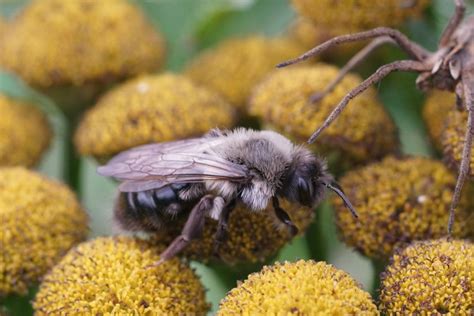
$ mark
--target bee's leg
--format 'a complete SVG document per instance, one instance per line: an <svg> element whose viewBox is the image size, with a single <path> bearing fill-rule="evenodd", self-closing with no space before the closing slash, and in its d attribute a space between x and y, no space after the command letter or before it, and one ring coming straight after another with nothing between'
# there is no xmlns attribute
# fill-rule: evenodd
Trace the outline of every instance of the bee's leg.
<svg viewBox="0 0 474 316"><path fill-rule="evenodd" d="M314 141L321 133L325 129L337 118L351 100L356 97L367 89L373 84L378 82L391 73L395 71L409 71L418 72L427 71L430 69L424 63L411 60L403 60L397 61L382 66L374 73L366 79L360 84L349 92L344 97L333 110L323 123L309 138L308 143L313 143Z"/></svg>
<svg viewBox="0 0 474 316"><path fill-rule="evenodd" d="M232 199L225 205L220 215L218 223L216 232L214 238L214 247L213 252L215 256L218 256L218 251L220 246L224 241L227 235L227 229L228 221L230 214L235 207L237 202L236 199Z"/></svg>
<svg viewBox="0 0 474 316"><path fill-rule="evenodd" d="M308 51L302 55L298 57L281 63L276 66L279 68L297 63L319 54L328 49L343 43L354 42L377 38L386 36L392 38L396 44L415 60L422 61L432 54L416 43L412 41L402 33L399 31L391 28L383 27L379 27L373 29L357 33L343 35L332 38Z"/></svg>
<svg viewBox="0 0 474 316"><path fill-rule="evenodd" d="M298 229L294 223L291 220L289 216L284 209L281 208L279 202L278 198L275 195L272 199L272 202L275 214L279 220L287 226L292 237L296 235L298 233Z"/></svg>
<svg viewBox="0 0 474 316"><path fill-rule="evenodd" d="M465 13L466 8L465 5L464 0L455 0L455 6L456 6L454 15L451 17L449 22L442 34L441 37L439 44L440 47L445 47L450 43L452 35L462 21Z"/></svg>
<svg viewBox="0 0 474 316"><path fill-rule="evenodd" d="M390 37L384 36L373 40L355 55L341 68L338 74L326 87L323 91L312 94L310 98L310 102L314 103L318 102L334 90L334 89L351 70L357 66L363 61L376 49L382 45L389 43L394 43Z"/></svg>
<svg viewBox="0 0 474 316"><path fill-rule="evenodd" d="M459 167L459 171L455 188L450 208L448 227L448 234L451 235L454 219L455 211L460 199L463 186L469 174L471 159L471 155L474 132L474 102L473 104L474 92L472 86L474 83L474 74L470 74L468 71L463 72L464 98L465 109L468 111L468 116L461 162Z"/></svg>
<svg viewBox="0 0 474 316"><path fill-rule="evenodd" d="M212 202L214 197L211 195L206 195L193 207L180 235L174 239L172 243L167 247L167 249L160 254L160 260L152 265L156 266L173 257L183 250L189 243L192 240L199 237L201 235L205 222L205 217L207 213L212 207Z"/></svg>

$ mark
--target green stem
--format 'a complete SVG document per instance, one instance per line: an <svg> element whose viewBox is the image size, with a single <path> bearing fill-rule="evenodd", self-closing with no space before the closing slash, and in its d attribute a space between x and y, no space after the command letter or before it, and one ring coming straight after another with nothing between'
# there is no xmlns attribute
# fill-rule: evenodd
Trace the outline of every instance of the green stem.
<svg viewBox="0 0 474 316"><path fill-rule="evenodd" d="M3 308L5 308L7 312L7 315L20 315L24 316L33 315L33 308L31 302L34 298L38 290L38 289L35 285L29 289L27 294L23 296L15 294L10 295L0 300L0 314Z"/></svg>
<svg viewBox="0 0 474 316"><path fill-rule="evenodd" d="M76 125L76 119L73 117L68 117L66 129L64 137L64 150L63 173L63 178L66 183L75 191L79 199L81 198L81 159L80 155L76 152L75 147L73 142L73 138Z"/></svg>
<svg viewBox="0 0 474 316"><path fill-rule="evenodd" d="M306 234L306 238L311 256L312 259L318 261L327 261L328 255L328 245L331 244L331 237L336 235L332 216L332 209L329 204L326 202L320 206L316 212L316 218L309 228Z"/></svg>
<svg viewBox="0 0 474 316"><path fill-rule="evenodd" d="M373 273L373 277L371 293L375 301L379 300L378 299L380 286L381 284L381 275L384 270L385 270L386 264L385 262L378 260L373 259L372 261Z"/></svg>

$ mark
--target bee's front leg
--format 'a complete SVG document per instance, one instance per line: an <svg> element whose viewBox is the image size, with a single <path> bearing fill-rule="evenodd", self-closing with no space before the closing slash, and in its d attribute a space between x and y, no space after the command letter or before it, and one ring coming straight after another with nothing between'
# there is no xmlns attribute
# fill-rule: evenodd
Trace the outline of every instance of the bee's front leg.
<svg viewBox="0 0 474 316"><path fill-rule="evenodd" d="M284 209L280 207L279 201L277 197L275 195L272 199L273 206L275 214L279 220L287 226L290 234L292 237L296 235L298 233L298 229L294 223L291 220L289 216Z"/></svg>

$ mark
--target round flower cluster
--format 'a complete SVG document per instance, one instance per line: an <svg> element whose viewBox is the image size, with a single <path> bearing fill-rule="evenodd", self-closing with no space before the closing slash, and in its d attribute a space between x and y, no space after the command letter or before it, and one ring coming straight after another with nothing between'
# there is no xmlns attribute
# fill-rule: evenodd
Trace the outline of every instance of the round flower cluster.
<svg viewBox="0 0 474 316"><path fill-rule="evenodd" d="M457 111L455 110L450 112L446 119L445 128L442 133L441 138L441 143L442 143L444 159L448 165L453 171L458 172L461 163L465 137L467 123L468 113L467 111ZM474 146L471 149L471 156L469 173L470 177L474 177Z"/></svg>
<svg viewBox="0 0 474 316"><path fill-rule="evenodd" d="M151 265L159 260L159 253L163 248L152 247L147 242L129 237L103 237L79 245L68 253L45 277L36 296L34 303L34 308L37 316L54 314L99 315L174 315L195 314L204 315L209 307L205 300L205 291L198 278L190 267L176 258L169 260L155 267Z"/></svg>
<svg viewBox="0 0 474 316"><path fill-rule="evenodd" d="M449 112L455 109L456 98L454 94L451 92L436 90L431 92L425 102L422 113L429 135L434 146L440 151L442 147L441 142L442 133L446 126L446 119Z"/></svg>
<svg viewBox="0 0 474 316"><path fill-rule="evenodd" d="M124 83L102 97L96 105L86 113L75 134L75 143L78 150L81 154L94 156L100 159L105 159L123 150L136 146L153 142L161 142L194 136L199 136L216 127L223 128L228 128L232 126L234 121L234 110L224 100L214 93L204 88L199 87L183 76L168 73L154 76L143 76Z"/></svg>
<svg viewBox="0 0 474 316"><path fill-rule="evenodd" d="M247 100L253 87L270 71L281 61L295 57L303 53L305 49L295 41L290 40L286 38L277 38L271 39L258 36L251 37L232 39L225 41L214 48L209 49L199 56L187 67L186 75L196 82L212 89L218 92L239 109L243 111Z"/></svg>
<svg viewBox="0 0 474 316"><path fill-rule="evenodd" d="M442 239L415 243L402 250L398 250L391 260L390 264L382 276L382 286L380 294L380 309L382 313L389 315L401 314L452 315L471 315L474 310L474 246L470 241L456 240L446 240Z"/></svg>
<svg viewBox="0 0 474 316"><path fill-rule="evenodd" d="M0 168L0 231L2 235L0 239L0 296L7 295L13 293L25 294L29 286L37 282L62 256L66 251L86 237L88 230L87 224L88 220L87 215L79 204L74 194L62 184L45 178L38 174L20 167L11 168Z"/></svg>
<svg viewBox="0 0 474 316"><path fill-rule="evenodd" d="M191 242L188 247L184 249L183 254L195 260L206 262L216 260L231 265L263 262L276 253L293 237L288 230L276 217L270 205L265 211L255 212L239 204L231 213L229 218L227 235L215 254L215 235L217 228L217 221L207 220L201 237ZM314 218L314 212L310 208L291 204L285 200L281 200L281 207L286 210L301 234L305 232ZM157 233L153 238L160 243L169 244L174 238L180 234L184 221L179 225L175 225L170 229Z"/></svg>
<svg viewBox="0 0 474 316"><path fill-rule="evenodd" d="M264 267L262 271L249 275L247 279L229 292L221 302L217 315L269 315L273 314L320 315L354 315L358 314L371 315L378 315L378 311L371 299L370 294L362 290L355 280L346 273L323 262L318 262L300 260L294 263L286 262Z"/></svg>
<svg viewBox="0 0 474 316"><path fill-rule="evenodd" d="M81 85L88 82L123 78L156 69L163 63L164 53L164 44L161 37L146 20L144 15L126 0L76 0L72 1L52 0L35 0L25 7L22 13L12 20L9 28L0 44L0 66L19 74L26 81L36 86L45 87L56 85Z"/></svg>
<svg viewBox="0 0 474 316"><path fill-rule="evenodd" d="M0 166L8 166L19 165L29 167L33 166L38 163L44 152L48 147L52 137L52 131L47 118L38 108L31 104L14 100L0 94Z"/></svg>
<svg viewBox="0 0 474 316"><path fill-rule="evenodd" d="M359 214L359 219L354 219L347 211L343 203L338 198L333 200L336 210L336 222L344 241L369 257L380 259L388 259L396 246L401 243L408 243L415 240L422 240L441 237L445 235L448 221L450 205L456 180L455 176L440 162L426 158L416 157L404 159L389 157L382 161L348 173L340 179L340 183ZM468 198L474 194L473 186L466 186L463 196L456 213L456 220L453 227L452 236L459 237L473 236L474 231L474 218L471 214L472 203Z"/></svg>
<svg viewBox="0 0 474 316"><path fill-rule="evenodd" d="M431 1L429 0L392 0L378 1L364 0L360 1L348 0L337 1L329 0L292 0L292 4L299 14L310 19L317 25L330 30L336 30L333 34L351 33L380 26L398 26L410 17L418 17L427 8Z"/></svg>
<svg viewBox="0 0 474 316"><path fill-rule="evenodd" d="M310 102L310 96L316 92L322 92L326 87L337 75L339 71L336 67L324 64L318 64L314 66L305 66L283 69L275 71L256 87L250 102L250 113L259 117L266 123L283 133L304 142L325 119L346 93L361 82L359 76L348 74L334 90L321 100L315 103ZM343 164L350 165L377 159L398 150L398 139L395 125L382 106L376 99L374 89L369 90L353 100L332 125L318 138L317 151L326 155L330 158L337 157L340 167L344 169Z"/></svg>

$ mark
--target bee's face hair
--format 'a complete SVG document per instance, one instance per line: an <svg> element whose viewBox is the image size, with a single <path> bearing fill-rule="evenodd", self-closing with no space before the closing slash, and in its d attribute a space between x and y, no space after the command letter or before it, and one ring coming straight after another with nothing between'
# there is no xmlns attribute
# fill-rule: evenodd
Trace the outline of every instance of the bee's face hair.
<svg viewBox="0 0 474 316"><path fill-rule="evenodd" d="M331 183L333 179L331 175L328 173L326 163L323 159L317 157L304 147L295 147L291 164L287 171L279 193L282 196L293 202L296 202L309 207L319 204L324 197L324 193L326 188L326 183Z"/></svg>

